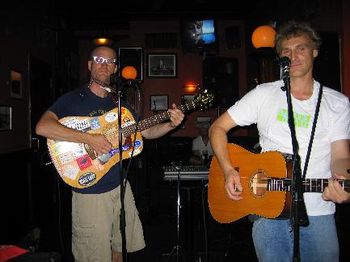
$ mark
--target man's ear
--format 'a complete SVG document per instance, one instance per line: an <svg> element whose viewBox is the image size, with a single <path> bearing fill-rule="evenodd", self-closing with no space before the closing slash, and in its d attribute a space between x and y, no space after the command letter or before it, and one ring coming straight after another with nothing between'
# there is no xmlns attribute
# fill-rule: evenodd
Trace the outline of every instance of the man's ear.
<svg viewBox="0 0 350 262"><path fill-rule="evenodd" d="M88 67L89 71L91 71L92 61L88 61Z"/></svg>
<svg viewBox="0 0 350 262"><path fill-rule="evenodd" d="M318 55L318 51L319 50L315 49L313 51L313 56L315 59Z"/></svg>

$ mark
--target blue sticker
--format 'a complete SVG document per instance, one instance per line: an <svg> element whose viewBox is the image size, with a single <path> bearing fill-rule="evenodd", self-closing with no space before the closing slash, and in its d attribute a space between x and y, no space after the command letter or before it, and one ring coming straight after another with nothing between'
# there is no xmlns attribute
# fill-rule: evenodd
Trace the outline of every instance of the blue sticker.
<svg viewBox="0 0 350 262"><path fill-rule="evenodd" d="M92 131L93 130L95 130L100 128L101 127L100 124L99 120L96 116L96 118L93 118L90 123Z"/></svg>

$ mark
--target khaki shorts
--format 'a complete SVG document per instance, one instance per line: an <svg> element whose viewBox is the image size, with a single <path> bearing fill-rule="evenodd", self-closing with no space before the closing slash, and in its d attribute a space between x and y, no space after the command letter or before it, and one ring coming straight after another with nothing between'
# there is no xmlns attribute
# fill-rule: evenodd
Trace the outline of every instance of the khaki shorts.
<svg viewBox="0 0 350 262"><path fill-rule="evenodd" d="M84 194L73 192L72 199L72 250L76 262L99 261L111 261L111 250L119 252L122 252L122 242L119 225L120 213L120 186L113 190L100 194ZM126 236L126 247L128 252L134 252L144 248L145 244L142 227L135 204L132 192L129 183L127 183L125 192L124 207L125 205L126 226L125 230Z"/></svg>

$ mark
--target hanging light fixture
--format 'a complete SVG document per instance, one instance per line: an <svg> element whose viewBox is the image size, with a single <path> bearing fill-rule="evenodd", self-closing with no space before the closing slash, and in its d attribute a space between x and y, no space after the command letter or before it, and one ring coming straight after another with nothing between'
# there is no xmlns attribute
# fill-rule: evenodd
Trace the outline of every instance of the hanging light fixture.
<svg viewBox="0 0 350 262"><path fill-rule="evenodd" d="M256 48L266 48L268 47L273 48L275 45L275 38L276 32L274 28L270 25L264 25L257 27L254 31L251 38L253 46Z"/></svg>
<svg viewBox="0 0 350 262"><path fill-rule="evenodd" d="M109 39L111 38L102 37L98 37L98 38L93 39L93 42L96 46L105 45L111 46L113 44L113 40Z"/></svg>
<svg viewBox="0 0 350 262"><path fill-rule="evenodd" d="M253 46L257 49L256 56L259 62L259 76L254 77L254 82L260 83L263 82L267 82L271 81L276 80L274 59L275 55L273 48L275 47L275 38L276 34L275 27L271 25L261 25L254 30L251 38Z"/></svg>
<svg viewBox="0 0 350 262"><path fill-rule="evenodd" d="M102 46L100 45L111 46L113 44L113 40L109 37L110 34L106 31L108 30L102 30L102 32L97 33L96 37L93 40L93 44L96 46Z"/></svg>
<svg viewBox="0 0 350 262"><path fill-rule="evenodd" d="M93 41L94 45L99 46L103 46L101 45L107 46L111 46L113 44L113 40L109 38L105 37L97 37L93 39Z"/></svg>

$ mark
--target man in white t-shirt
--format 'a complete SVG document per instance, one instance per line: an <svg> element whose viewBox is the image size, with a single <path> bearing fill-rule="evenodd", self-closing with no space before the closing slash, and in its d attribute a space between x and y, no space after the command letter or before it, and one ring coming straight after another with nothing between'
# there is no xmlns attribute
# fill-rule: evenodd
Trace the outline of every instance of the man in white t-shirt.
<svg viewBox="0 0 350 262"><path fill-rule="evenodd" d="M316 31L306 24L291 21L280 28L276 38L276 52L281 57L286 57L290 60L289 77L290 89L295 131L299 147L298 154L301 160L300 168L306 171L306 179L329 179L323 192L315 193L303 193L309 225L300 227L300 255L301 261L339 261L339 246L334 215L335 211L335 203L343 203L350 202L350 194L343 189L337 179L349 179L347 172L348 166L344 168L343 164L349 165L350 157L349 143L350 139L350 109L348 97L330 88L323 87L319 113L317 118L316 110L321 84L313 79L313 63L318 54L321 41ZM222 190L226 190L225 195L233 201L242 201L248 188L244 190L239 171L232 166L227 147L227 132L237 126L244 126L256 124L259 132L259 142L263 152L268 151L278 151L282 153L293 154L292 142L288 119L288 107L284 80L259 85L248 93L238 101L216 120L212 125L209 133L211 144L222 171L225 181ZM259 262L287 262L294 261L295 256L293 226L290 219L269 219L261 217L254 221L252 233L255 249ZM314 122L316 126L307 170L305 166L304 166ZM345 170L341 174L338 170Z"/></svg>
<svg viewBox="0 0 350 262"><path fill-rule="evenodd" d="M210 126L210 122L209 120L207 121L197 122L196 125L199 130L199 135L195 138L193 139L192 144L192 154L193 154L190 159L190 163L192 164L199 165L205 165L209 164L210 159L212 155L213 154L208 135L208 130Z"/></svg>

